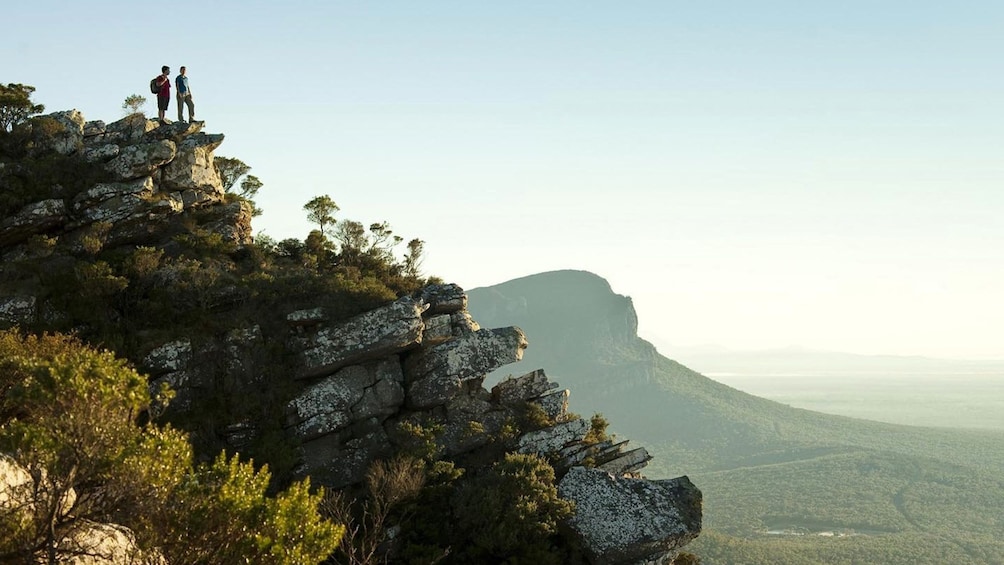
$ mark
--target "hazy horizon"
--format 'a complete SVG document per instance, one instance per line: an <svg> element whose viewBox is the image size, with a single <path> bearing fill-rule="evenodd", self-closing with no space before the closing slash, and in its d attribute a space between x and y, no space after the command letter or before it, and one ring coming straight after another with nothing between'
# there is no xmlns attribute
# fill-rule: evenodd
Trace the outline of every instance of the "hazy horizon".
<svg viewBox="0 0 1004 565"><path fill-rule="evenodd" d="M30 84L48 112L77 108L90 120L115 121L126 96L142 92L163 65L187 67L198 116L210 132L227 134L217 154L242 159L263 182L254 230L278 238L305 238L311 229L301 206L317 194L330 194L342 209L337 218L389 223L399 236L426 240L425 271L470 289L556 268L586 269L607 278L617 293L631 296L642 315L641 336L685 348L711 342L742 349L800 347L866 354L918 355L945 358L1004 358L998 323L1004 316L1004 190L1004 74L996 72L1004 55L1004 4L980 0L957 5L928 1L807 3L790 1L632 2L594 6L574 2L482 4L425 3L191 2L170 5L185 24L165 23L158 39L154 13L119 0L94 4L41 0L8 6L1 81Z"/></svg>

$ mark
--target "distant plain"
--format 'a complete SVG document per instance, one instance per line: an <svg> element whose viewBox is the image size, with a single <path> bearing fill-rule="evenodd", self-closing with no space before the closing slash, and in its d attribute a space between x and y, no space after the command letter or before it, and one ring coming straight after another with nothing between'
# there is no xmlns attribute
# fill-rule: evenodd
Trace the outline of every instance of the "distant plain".
<svg viewBox="0 0 1004 565"><path fill-rule="evenodd" d="M748 393L795 407L827 413L890 423L918 426L968 428L1004 430L1004 371L999 373L954 375L909 374L889 375L773 375L704 373L707 377Z"/></svg>

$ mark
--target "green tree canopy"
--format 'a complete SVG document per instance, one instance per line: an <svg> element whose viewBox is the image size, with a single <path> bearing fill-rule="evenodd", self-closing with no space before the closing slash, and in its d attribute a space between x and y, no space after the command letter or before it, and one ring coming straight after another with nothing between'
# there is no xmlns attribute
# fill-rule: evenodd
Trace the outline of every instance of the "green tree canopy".
<svg viewBox="0 0 1004 565"><path fill-rule="evenodd" d="M304 210L308 211L307 220L318 225L321 235L325 235L325 226L335 223L334 215L340 209L330 196L325 195L314 198L304 205Z"/></svg>
<svg viewBox="0 0 1004 565"><path fill-rule="evenodd" d="M10 83L5 86L0 83L0 130L8 132L15 126L25 121L30 117L44 111L44 105L34 103L30 100L35 88L31 86L15 83Z"/></svg>
<svg viewBox="0 0 1004 565"><path fill-rule="evenodd" d="M222 186L226 192L230 192L240 178L249 173L251 167L239 159L221 156L214 156L214 165L221 179Z"/></svg>

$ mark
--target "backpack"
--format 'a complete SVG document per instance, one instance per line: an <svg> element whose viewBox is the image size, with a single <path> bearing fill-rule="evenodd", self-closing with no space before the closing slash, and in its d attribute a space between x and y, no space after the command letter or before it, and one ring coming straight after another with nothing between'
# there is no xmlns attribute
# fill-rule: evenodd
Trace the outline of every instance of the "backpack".
<svg viewBox="0 0 1004 565"><path fill-rule="evenodd" d="M160 76L156 77L150 81L150 87L151 93L158 94L159 94L160 88L157 84L157 82L160 77L158 77Z"/></svg>

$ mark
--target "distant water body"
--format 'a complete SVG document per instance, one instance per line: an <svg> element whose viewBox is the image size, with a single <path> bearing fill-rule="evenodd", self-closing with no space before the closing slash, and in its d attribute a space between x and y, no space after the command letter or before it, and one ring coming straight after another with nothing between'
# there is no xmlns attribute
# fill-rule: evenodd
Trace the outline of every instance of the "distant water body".
<svg viewBox="0 0 1004 565"><path fill-rule="evenodd" d="M764 374L712 373L705 376L748 393L792 406L826 413L906 425L1004 430L1004 372L960 374L812 374L804 373Z"/></svg>

